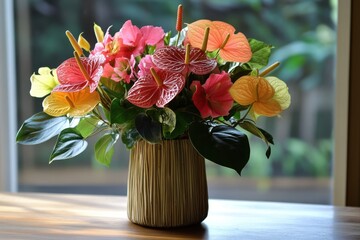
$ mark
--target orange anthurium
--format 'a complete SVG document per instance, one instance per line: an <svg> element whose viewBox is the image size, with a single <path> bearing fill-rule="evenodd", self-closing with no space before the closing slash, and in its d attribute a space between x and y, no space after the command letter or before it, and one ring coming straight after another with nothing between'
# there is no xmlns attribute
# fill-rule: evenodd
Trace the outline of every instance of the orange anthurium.
<svg viewBox="0 0 360 240"><path fill-rule="evenodd" d="M50 115L55 117L62 116L67 114L72 117L83 116L94 109L96 105L100 102L100 97L97 91L90 93L89 88L86 88L82 90L77 92L53 92L43 100L43 108L44 112Z"/></svg>
<svg viewBox="0 0 360 240"><path fill-rule="evenodd" d="M243 76L236 81L229 90L230 94L235 101L241 105L252 105L252 115L256 118L260 115L268 116L269 117L278 115L282 111L288 107L289 107L291 101L286 84L282 81L274 77L267 77L267 78L252 76Z"/></svg>
<svg viewBox="0 0 360 240"><path fill-rule="evenodd" d="M235 34L235 28L231 25L227 23L219 21L212 21L203 19L194 22L188 25L187 37L189 41L192 46L197 48L201 48L204 40L205 33L205 29L209 26L210 31L206 50L210 51L214 51L219 49L219 54L222 59L226 61L235 62L247 62L251 59L252 55L251 49L248 41L245 35L240 32Z"/></svg>

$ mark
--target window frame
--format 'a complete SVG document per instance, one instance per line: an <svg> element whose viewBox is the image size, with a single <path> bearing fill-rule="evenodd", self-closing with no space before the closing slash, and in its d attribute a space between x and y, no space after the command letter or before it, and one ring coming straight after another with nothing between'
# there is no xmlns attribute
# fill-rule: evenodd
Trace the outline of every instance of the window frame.
<svg viewBox="0 0 360 240"><path fill-rule="evenodd" d="M334 127L334 141L333 145L334 147L332 189L332 205L345 206L346 202L346 185L347 161L343 161L343 159L348 159L347 155L348 137L348 108L349 102L348 98L349 94L349 74L350 36L351 14L351 0L344 0L342 1L338 1L338 21L336 55L336 70L335 93ZM345 79L345 81L340 81L340 79Z"/></svg>
<svg viewBox="0 0 360 240"><path fill-rule="evenodd" d="M0 2L0 33L5 35L1 38L0 47L7 51L0 51L0 76L3 81L3 86L0 90L0 112L7 113L2 121L3 125L9 127L0 129L0 191L5 191L16 192L18 184L17 161L17 149L15 141L15 137L17 129L16 104L16 93L15 78L16 80L15 63L14 16L14 0L6 0ZM340 83L339 79L345 79L349 80L350 42L351 10L351 3L357 1L351 0L338 1L338 13L337 52L342 54L337 54L335 93L334 136L334 151L332 193L332 203L335 205L346 205L347 191L347 164L350 160L348 157L348 127L349 115L348 111L349 81L343 81ZM347 158L347 162L342 160Z"/></svg>
<svg viewBox="0 0 360 240"><path fill-rule="evenodd" d="M352 0L351 5L351 17L349 39L351 45L349 59L349 92L348 96L349 100L348 111L348 133L347 137L348 141L347 147L347 151L346 182L346 190L344 190L346 194L346 206L355 206L360 207L360 150L359 146L360 142L360 117L359 106L360 96L358 92L360 88L360 83L357 78L360 74L360 70L358 66L360 48L357 43L360 41L360 32L358 26L356 26L360 21L360 16L355 12L360 6L360 2L358 1Z"/></svg>
<svg viewBox="0 0 360 240"><path fill-rule="evenodd" d="M0 117L2 126L0 129L0 191L16 192L18 187L17 180L17 150L15 137L17 130L17 121L16 113L17 109L16 94L15 48L14 25L14 10L13 0L5 0L0 2L0 49L2 49L0 52L0 79L2 79L2 85L0 88L0 111L2 116Z"/></svg>

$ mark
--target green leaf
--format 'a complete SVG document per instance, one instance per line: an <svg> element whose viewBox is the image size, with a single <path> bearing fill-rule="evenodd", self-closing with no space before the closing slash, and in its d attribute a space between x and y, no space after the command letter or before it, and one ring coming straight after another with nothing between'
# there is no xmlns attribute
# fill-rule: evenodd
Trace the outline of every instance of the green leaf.
<svg viewBox="0 0 360 240"><path fill-rule="evenodd" d="M249 121L245 121L241 123L240 122L239 126L251 133L260 138L267 144L268 148L265 154L267 158L269 158L271 154L271 146L270 148L269 144L274 144L272 135L269 134L269 133L262 129L257 127L255 124Z"/></svg>
<svg viewBox="0 0 360 240"><path fill-rule="evenodd" d="M164 41L164 45L168 46L170 42L171 36L171 31L165 33Z"/></svg>
<svg viewBox="0 0 360 240"><path fill-rule="evenodd" d="M69 126L69 121L66 116L57 117L53 117L43 112L39 112L28 119L24 122L17 133L16 140L18 143L30 145L37 144L44 142L48 140L56 135L60 133L60 131Z"/></svg>
<svg viewBox="0 0 360 240"><path fill-rule="evenodd" d="M132 105L128 106L126 106L124 102L123 104L120 99L116 99L112 102L111 107L111 116L110 120L113 125L113 123L122 124L129 124L134 121L134 120L138 114L144 111L143 109L137 107Z"/></svg>
<svg viewBox="0 0 360 240"><path fill-rule="evenodd" d="M271 54L271 50L273 47L273 46L257 40L255 39L250 39L249 41L251 49L253 54L251 60L246 64L250 65L251 68L255 68L260 69L268 64L268 61Z"/></svg>
<svg viewBox="0 0 360 240"><path fill-rule="evenodd" d="M269 158L271 154L271 148L269 145L268 148L266 152L266 157Z"/></svg>
<svg viewBox="0 0 360 240"><path fill-rule="evenodd" d="M96 160L105 165L109 168L114 152L114 146L117 141L119 137L119 134L115 133L111 133L103 136L96 142L95 147L95 156Z"/></svg>
<svg viewBox="0 0 360 240"><path fill-rule="evenodd" d="M151 109L146 111L146 114L155 122L157 122L161 124L163 137L164 136L170 136L175 129L177 124L177 113L176 113L171 109L167 107L159 109Z"/></svg>
<svg viewBox="0 0 360 240"><path fill-rule="evenodd" d="M271 134L262 129L258 127L258 128L262 133L269 143L274 144L273 138Z"/></svg>
<svg viewBox="0 0 360 240"><path fill-rule="evenodd" d="M56 144L50 157L50 163L55 160L59 160L68 159L76 156L83 152L86 148L88 144L83 138L83 137L79 131L78 131L74 128L69 128L62 130L58 137Z"/></svg>
<svg viewBox="0 0 360 240"><path fill-rule="evenodd" d="M234 82L241 77L247 75L251 72L251 67L245 64L235 63L231 63L227 62L224 66L224 70L226 71L226 69L228 66L232 82Z"/></svg>
<svg viewBox="0 0 360 240"><path fill-rule="evenodd" d="M213 124L206 122L195 122L190 125L189 132L189 136L192 143L196 150L205 158L223 166L234 169L240 176L242 170L248 162L250 154L250 148L247 136L236 129L230 126L225 125Z"/></svg>
<svg viewBox="0 0 360 240"><path fill-rule="evenodd" d="M162 127L162 128L164 135L167 133L171 133L175 129L176 123L176 115L174 111L173 111L169 108L166 107L162 109L161 119Z"/></svg>
<svg viewBox="0 0 360 240"><path fill-rule="evenodd" d="M174 130L171 132L164 132L164 137L168 139L173 139L185 134L186 131L188 130L189 126L193 121L193 114L187 112L175 111L176 117L176 124Z"/></svg>
<svg viewBox="0 0 360 240"><path fill-rule="evenodd" d="M162 139L162 133L161 124L157 121L153 120L151 117L144 113L141 113L136 117L135 122L135 126L138 132L141 136L143 138L148 141L153 143L157 143L161 141Z"/></svg>
<svg viewBox="0 0 360 240"><path fill-rule="evenodd" d="M76 129L83 137L85 139L88 137L97 130L101 126L103 122L97 118L98 117L91 115L93 116L88 116L81 118L81 119L77 126L75 127Z"/></svg>
<svg viewBox="0 0 360 240"><path fill-rule="evenodd" d="M226 116L223 118L227 121L232 121L239 120L241 118L241 114L240 112L248 109L250 107L248 106L244 106L237 104L235 104L231 109L229 112L228 116Z"/></svg>
<svg viewBox="0 0 360 240"><path fill-rule="evenodd" d="M239 123L239 125L240 127L246 130L251 133L260 138L267 144L271 143L272 145L273 143L274 145L272 136L264 130L259 128L253 123L249 121L245 121L241 123Z"/></svg>
<svg viewBox="0 0 360 240"><path fill-rule="evenodd" d="M125 89L121 82L116 82L109 78L105 78L103 76L101 79L101 83L102 83L106 92L108 93L112 96L118 98L123 99L125 94Z"/></svg>
<svg viewBox="0 0 360 240"><path fill-rule="evenodd" d="M122 130L122 132L121 137L122 141L128 149L131 149L140 138L139 132L134 128L136 127L130 127Z"/></svg>

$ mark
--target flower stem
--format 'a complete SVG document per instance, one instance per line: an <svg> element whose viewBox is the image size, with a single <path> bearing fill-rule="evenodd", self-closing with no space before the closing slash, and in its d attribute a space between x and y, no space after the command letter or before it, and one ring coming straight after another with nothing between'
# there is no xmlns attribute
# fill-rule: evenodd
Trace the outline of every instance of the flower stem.
<svg viewBox="0 0 360 240"><path fill-rule="evenodd" d="M110 110L111 104L111 100L110 98L106 93L101 87L102 86L98 86L97 89L99 93L101 100L101 102L106 109L109 110Z"/></svg>
<svg viewBox="0 0 360 240"><path fill-rule="evenodd" d="M245 120L251 109L253 105L251 104L249 108L247 110L244 116L240 119L234 124L233 123L233 127L235 127Z"/></svg>

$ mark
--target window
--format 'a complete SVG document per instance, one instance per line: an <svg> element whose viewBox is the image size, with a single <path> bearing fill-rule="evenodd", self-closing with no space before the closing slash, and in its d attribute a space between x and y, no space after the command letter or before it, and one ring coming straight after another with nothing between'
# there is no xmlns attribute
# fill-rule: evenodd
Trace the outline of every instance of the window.
<svg viewBox="0 0 360 240"><path fill-rule="evenodd" d="M0 129L0 190L13 191L17 191L17 154L15 142L16 122L16 116L15 71L14 41L13 8L12 1L0 1L0 47L2 50L0 53L0 75L2 86L0 89L0 107L2 127Z"/></svg>
<svg viewBox="0 0 360 240"><path fill-rule="evenodd" d="M218 167L208 162L209 197L299 202L330 203L330 189L332 149L332 125L334 86L335 34L336 22L334 16L337 10L336 2L327 0L317 1L243 1L229 0L220 4L216 1L183 1L186 21L190 22L199 18L205 18L225 20L231 23L248 37L258 38L276 46L273 57L282 61L282 67L277 72L288 83L293 99L291 109L283 114L282 119L262 121L263 125L272 132L277 143L273 148L273 153L270 161L265 158L265 147L255 139L250 161L242 177L238 177L230 170ZM41 100L36 101L27 94L30 88L29 76L40 67L45 66L55 67L70 55L72 50L63 32L68 29L75 33L84 32L85 37L92 39L92 25L94 21L104 28L113 24L112 30L118 29L126 19L132 19L134 23L139 26L150 24L163 26L165 30L172 30L177 4L167 1L109 1L105 3L94 0L90 3L81 1L56 1L34 0L32 1L16 1L17 64L18 86L19 118L21 122L36 112L41 111ZM122 146L109 169L102 167L93 160L91 147L77 159L55 162L49 166L47 159L50 154L54 142L35 146L19 146L19 191L50 191L83 193L126 194L127 152Z"/></svg>

